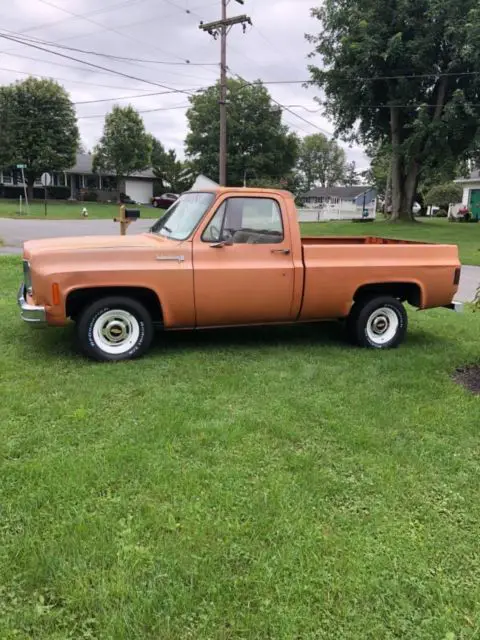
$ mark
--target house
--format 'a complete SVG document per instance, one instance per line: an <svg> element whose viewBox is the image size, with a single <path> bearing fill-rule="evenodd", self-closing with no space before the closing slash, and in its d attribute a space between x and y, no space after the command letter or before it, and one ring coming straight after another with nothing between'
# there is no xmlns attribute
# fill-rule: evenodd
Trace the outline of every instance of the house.
<svg viewBox="0 0 480 640"><path fill-rule="evenodd" d="M305 220L312 217L312 209L317 212L316 220L342 219L347 220L365 217L372 218L376 217L377 195L375 188L364 186L338 187L315 187L298 198L305 209L302 210ZM306 213L310 210L310 214Z"/></svg>
<svg viewBox="0 0 480 640"><path fill-rule="evenodd" d="M141 172L137 172L119 182L113 173L93 173L93 155L79 153L76 157L76 162L74 166L64 172L51 172L52 177L51 196L74 200L95 199L99 201L118 201L121 192L127 194L133 201L144 204L149 203L153 195L153 185L155 177L151 169ZM0 192L6 197L17 197L22 194L23 184L18 171L13 169L0 170ZM41 188L41 181L35 181L35 188ZM39 194L35 190L35 197L43 197L43 193Z"/></svg>
<svg viewBox="0 0 480 640"><path fill-rule="evenodd" d="M463 188L463 193L462 204L470 209L473 216L480 220L480 169L475 169L468 178L461 178L454 181Z"/></svg>

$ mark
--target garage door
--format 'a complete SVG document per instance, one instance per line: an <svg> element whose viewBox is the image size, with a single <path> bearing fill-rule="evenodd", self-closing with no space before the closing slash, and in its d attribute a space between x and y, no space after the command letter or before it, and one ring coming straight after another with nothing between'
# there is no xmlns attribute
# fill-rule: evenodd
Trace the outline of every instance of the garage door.
<svg viewBox="0 0 480 640"><path fill-rule="evenodd" d="M125 183L125 189L126 193L130 198L136 202L144 204L149 203L153 195L153 183L146 180L140 180L128 179Z"/></svg>
<svg viewBox="0 0 480 640"><path fill-rule="evenodd" d="M471 210L473 217L479 220L480 218L480 189L475 189L471 191L471 197L470 204Z"/></svg>

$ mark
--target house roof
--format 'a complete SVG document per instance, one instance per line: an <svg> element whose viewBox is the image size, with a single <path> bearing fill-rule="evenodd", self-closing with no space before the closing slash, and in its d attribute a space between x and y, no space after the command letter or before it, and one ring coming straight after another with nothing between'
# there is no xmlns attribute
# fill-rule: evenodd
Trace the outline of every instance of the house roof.
<svg viewBox="0 0 480 640"><path fill-rule="evenodd" d="M76 158L76 164L65 172L69 174L93 174L93 154L87 154L77 153ZM144 171L132 173L129 177L148 178L152 179L155 177L151 168ZM108 176L113 176L113 173L106 172L101 175Z"/></svg>
<svg viewBox="0 0 480 640"><path fill-rule="evenodd" d="M340 187L316 187L301 196L304 198L315 197L334 197L346 199L353 199L370 190L370 187L364 185L362 186Z"/></svg>

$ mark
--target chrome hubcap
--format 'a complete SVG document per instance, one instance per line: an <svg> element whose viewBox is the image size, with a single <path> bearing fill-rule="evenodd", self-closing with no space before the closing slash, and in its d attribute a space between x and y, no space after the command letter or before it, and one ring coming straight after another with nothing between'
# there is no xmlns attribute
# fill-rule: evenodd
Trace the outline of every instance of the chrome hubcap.
<svg viewBox="0 0 480 640"><path fill-rule="evenodd" d="M394 339L399 329L400 325L399 317L393 308L385 307L376 310L372 313L368 320L366 328L366 332L369 339L373 344L380 346L390 342Z"/></svg>
<svg viewBox="0 0 480 640"><path fill-rule="evenodd" d="M122 354L128 352L138 341L140 337L140 325L136 317L128 311L121 309L112 309L101 314L94 323L92 335L96 346L106 353L113 354Z"/></svg>
<svg viewBox="0 0 480 640"><path fill-rule="evenodd" d="M117 344L121 342L127 338L129 333L129 328L128 324L122 321L118 320L112 320L106 324L106 326L102 329L102 333L106 340L113 344Z"/></svg>
<svg viewBox="0 0 480 640"><path fill-rule="evenodd" d="M378 335L385 333L389 326L389 319L384 316L379 316L373 320L372 324L372 328L374 332Z"/></svg>

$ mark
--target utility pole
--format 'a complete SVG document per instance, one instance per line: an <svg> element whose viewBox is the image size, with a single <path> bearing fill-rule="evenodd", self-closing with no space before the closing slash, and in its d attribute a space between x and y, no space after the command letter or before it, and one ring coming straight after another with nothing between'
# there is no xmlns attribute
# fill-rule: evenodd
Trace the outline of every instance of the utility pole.
<svg viewBox="0 0 480 640"><path fill-rule="evenodd" d="M221 46L220 77L220 132L219 155L219 182L221 186L226 186L227 182L227 37L230 30L235 24L242 24L243 30L245 34L247 24L252 24L251 19L246 15L242 15L230 18L227 18L227 0L221 0L222 15L221 20L208 23L201 22L199 28L213 36L215 40L220 34ZM244 5L244 0L234 0L240 4Z"/></svg>

